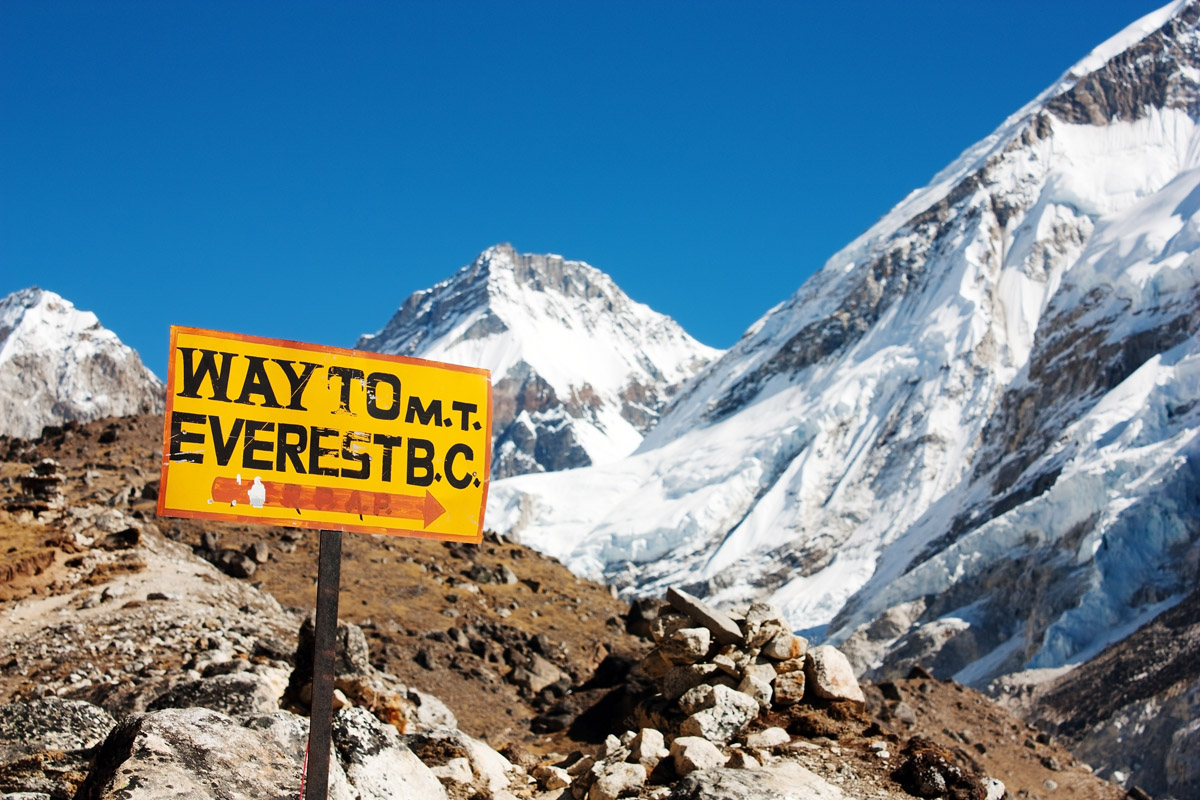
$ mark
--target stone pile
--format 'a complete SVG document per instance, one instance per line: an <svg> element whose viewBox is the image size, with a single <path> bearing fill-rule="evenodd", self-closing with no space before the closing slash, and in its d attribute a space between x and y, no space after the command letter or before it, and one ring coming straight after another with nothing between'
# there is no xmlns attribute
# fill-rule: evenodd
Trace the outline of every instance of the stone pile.
<svg viewBox="0 0 1200 800"><path fill-rule="evenodd" d="M19 495L6 501L5 509L10 512L29 511L36 515L63 508L65 501L62 488L65 479L58 463L52 459L46 458L31 468L28 474L20 477L21 491Z"/></svg>
<svg viewBox="0 0 1200 800"><path fill-rule="evenodd" d="M641 662L641 669L653 680L658 691L635 706L633 721L639 730L608 738L602 758L584 756L563 765L540 768L534 775L543 791L561 788L577 800L609 800L642 792L648 784L666 785L693 772L719 768L756 769L779 760L772 753L793 740L785 728L760 724L767 713L809 702L825 707L844 702L861 711L866 700L844 654L830 646L809 647L806 639L793 633L777 609L758 602L739 614L721 612L686 592L671 587L661 608L643 604L638 611L656 645Z"/></svg>

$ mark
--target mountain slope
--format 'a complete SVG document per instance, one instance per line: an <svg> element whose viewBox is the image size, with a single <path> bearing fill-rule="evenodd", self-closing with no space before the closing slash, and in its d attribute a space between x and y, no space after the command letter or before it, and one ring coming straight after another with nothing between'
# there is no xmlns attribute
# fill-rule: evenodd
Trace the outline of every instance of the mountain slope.
<svg viewBox="0 0 1200 800"><path fill-rule="evenodd" d="M1197 266L1200 66L1196 4L1177 3L1139 21L1105 44L840 253L794 295L771 311L728 353L690 383L632 458L572 476L523 476L492 487L488 523L561 558L577 570L645 594L677 581L726 603L765 595L785 609L796 628L824 630L882 676L917 660L979 685L1005 672L1075 663L1172 604L1197 577L1200 422L1197 341L1200 271Z"/></svg>
<svg viewBox="0 0 1200 800"><path fill-rule="evenodd" d="M486 367L493 371L493 477L554 470L611 462L633 451L676 387L719 353L690 338L673 320L629 299L605 274L587 264L551 255L518 254L510 245L489 248L451 278L409 297L382 331L360 338L359 349Z"/></svg>
<svg viewBox="0 0 1200 800"><path fill-rule="evenodd" d="M69 420L88 421L111 415L121 416L163 410L163 385L128 346L124 345L114 333L102 327L94 313L81 311L57 294L34 287L16 292L0 300L0 434L30 438L37 436L45 425L60 424Z"/></svg>

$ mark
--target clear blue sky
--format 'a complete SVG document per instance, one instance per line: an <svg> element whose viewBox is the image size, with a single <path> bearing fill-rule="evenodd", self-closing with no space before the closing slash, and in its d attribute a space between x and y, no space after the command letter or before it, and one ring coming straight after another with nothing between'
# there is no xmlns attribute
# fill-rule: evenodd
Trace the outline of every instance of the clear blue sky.
<svg viewBox="0 0 1200 800"><path fill-rule="evenodd" d="M725 348L770 307L788 296L832 254L1106 38L1159 5L1158 0L1031 2L541 2L58 2L6 0L0 4L0 295L36 283L94 312L163 376L171 323L345 346L383 326L407 295L447 277L490 244L508 240L523 252L557 252L606 270L632 297L674 317L704 343Z"/></svg>

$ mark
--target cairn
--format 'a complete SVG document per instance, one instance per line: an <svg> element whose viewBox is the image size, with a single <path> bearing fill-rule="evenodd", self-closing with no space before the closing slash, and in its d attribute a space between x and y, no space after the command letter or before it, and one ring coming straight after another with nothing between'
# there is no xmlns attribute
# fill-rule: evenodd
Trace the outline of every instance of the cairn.
<svg viewBox="0 0 1200 800"><path fill-rule="evenodd" d="M62 489L65 478L60 472L58 462L52 459L46 458L31 468L28 474L20 477L21 493L17 497L11 498L5 503L5 509L10 512L29 511L35 515L60 509L66 504Z"/></svg>
<svg viewBox="0 0 1200 800"><path fill-rule="evenodd" d="M771 758L771 750L791 742L791 735L780 726L751 731L753 723L769 712L808 702L850 702L861 710L866 700L844 654L828 645L811 647L805 638L793 633L776 608L757 602L740 614L721 612L686 592L671 587L666 594L666 605L646 615L650 634L656 645L641 662L641 668L655 683L658 693L636 705L632 721L640 730L609 737L602 758L584 757L564 766L544 768L535 774L544 789L567 787L575 800L609 800L635 792L648 783L666 783L696 770L717 767L753 769Z"/></svg>

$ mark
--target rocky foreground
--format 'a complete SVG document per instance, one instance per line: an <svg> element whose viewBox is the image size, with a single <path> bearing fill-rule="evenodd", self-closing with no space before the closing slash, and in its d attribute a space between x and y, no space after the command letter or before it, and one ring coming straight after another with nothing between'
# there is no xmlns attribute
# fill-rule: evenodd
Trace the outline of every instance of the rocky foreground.
<svg viewBox="0 0 1200 800"><path fill-rule="evenodd" d="M426 562L407 555L402 563L425 577L437 615L419 617L419 593L408 591L410 628L360 616L383 608L354 602L359 562L387 561L392 543L365 536L347 550L343 602L340 630L330 798L680 798L1123 797L1124 791L1101 780L1050 739L976 693L917 669L908 679L875 685L857 682L841 652L797 637L769 605L723 612L678 589L611 616L612 596L509 544L492 539L477 548L431 544ZM155 476L132 456L146 447L131 424L97 423L54 432L33 444L12 440L0 444L6 499L0 525L0 796L8 798L294 798L300 796L306 741L312 627L308 607L282 604L254 579L275 575L299 541L283 530L237 547L235 533L179 527L148 512Z"/></svg>

